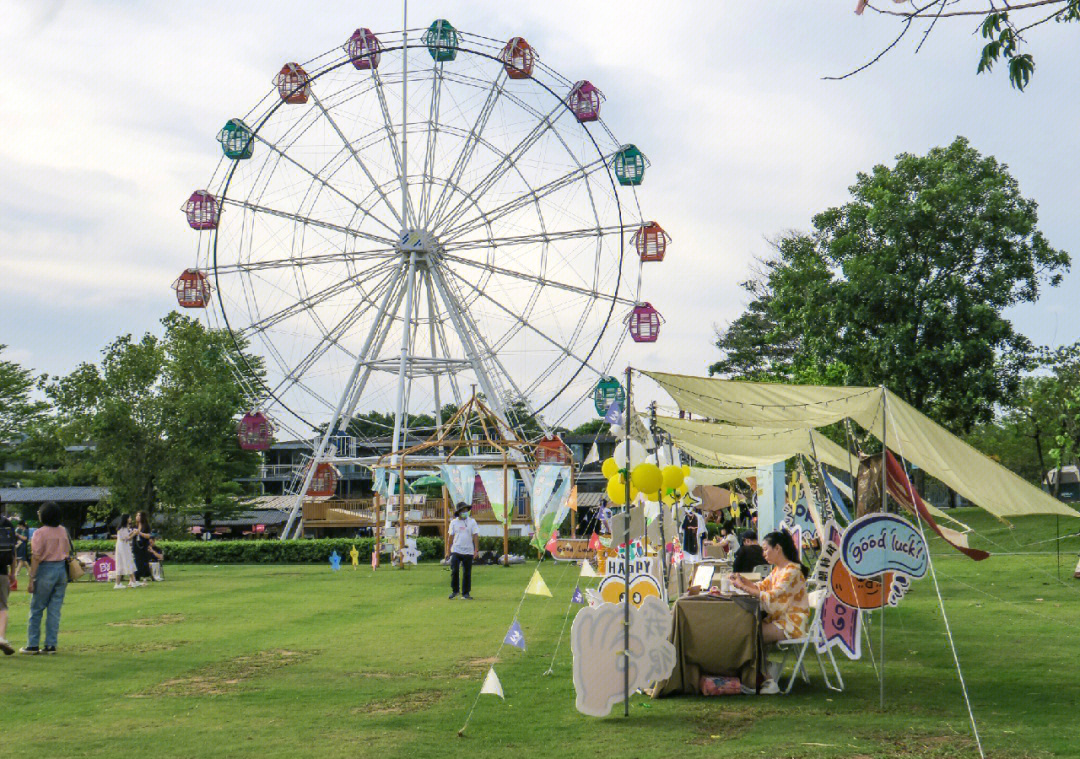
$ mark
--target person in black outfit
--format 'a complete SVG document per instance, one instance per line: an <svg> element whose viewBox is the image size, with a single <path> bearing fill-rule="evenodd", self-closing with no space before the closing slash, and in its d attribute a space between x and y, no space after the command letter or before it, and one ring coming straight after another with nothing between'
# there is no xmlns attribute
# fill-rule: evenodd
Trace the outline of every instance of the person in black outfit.
<svg viewBox="0 0 1080 759"><path fill-rule="evenodd" d="M136 515L134 537L132 543L136 569L135 578L136 582L144 583L152 581L152 573L150 567L150 528L146 512L140 510Z"/></svg>
<svg viewBox="0 0 1080 759"><path fill-rule="evenodd" d="M742 544L735 552L731 571L738 573L746 573L753 572L754 568L767 563L762 549L757 540L757 533L753 530L745 530L741 536Z"/></svg>

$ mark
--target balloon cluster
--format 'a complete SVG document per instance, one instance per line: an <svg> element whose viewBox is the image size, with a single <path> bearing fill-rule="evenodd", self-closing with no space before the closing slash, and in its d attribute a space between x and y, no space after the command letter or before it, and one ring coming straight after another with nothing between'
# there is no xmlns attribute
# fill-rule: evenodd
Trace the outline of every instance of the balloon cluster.
<svg viewBox="0 0 1080 759"><path fill-rule="evenodd" d="M648 455L644 447L639 442L631 440L628 445L621 443L617 446L613 457L605 460L602 465L602 472L608 479L606 491L609 499L617 505L627 504L626 477L630 477L630 501L637 500L639 494L644 496L645 502L662 502L670 506L691 493L697 484L690 475L690 468L686 465L681 466L669 464L662 467L648 460Z"/></svg>

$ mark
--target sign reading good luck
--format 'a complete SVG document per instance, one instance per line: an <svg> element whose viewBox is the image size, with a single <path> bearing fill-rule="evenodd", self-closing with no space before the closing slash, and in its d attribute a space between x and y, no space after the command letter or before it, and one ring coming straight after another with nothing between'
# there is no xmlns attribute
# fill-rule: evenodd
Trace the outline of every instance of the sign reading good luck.
<svg viewBox="0 0 1080 759"><path fill-rule="evenodd" d="M895 573L915 579L924 577L928 568L928 550L921 534L906 520L890 514L872 513L864 516L851 523L841 539L840 551L842 560L851 576L861 579L875 578L887 573Z"/></svg>

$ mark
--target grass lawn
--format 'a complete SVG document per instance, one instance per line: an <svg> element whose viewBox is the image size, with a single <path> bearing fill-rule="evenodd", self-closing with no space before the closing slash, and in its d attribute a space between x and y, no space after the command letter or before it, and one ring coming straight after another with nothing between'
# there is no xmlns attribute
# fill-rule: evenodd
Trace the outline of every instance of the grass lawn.
<svg viewBox="0 0 1080 759"><path fill-rule="evenodd" d="M917 582L900 607L886 612L886 709L878 707L878 680L870 661L840 661L847 688L841 695L825 691L815 665L810 686L799 683L791 696L632 700L631 717L588 718L575 711L568 638L562 640L552 675L546 676L579 570L547 561L540 567L554 598L527 597L519 615L529 650L504 649L496 666L507 698L481 697L464 738L457 736L533 567L475 569L475 602L447 601L448 572L435 564L404 571L298 566L167 566L167 582L136 590L115 591L107 583L71 585L64 609L59 655L0 659L0 757L345 757L545 756L666 757L953 757L976 755L931 579ZM1031 544L1054 536L1054 520L1027 520L1015 530L969 511L962 515L1004 554L977 565L935 542L939 579L986 752L993 757L1080 756L1078 656L1080 652L1080 582L1071 579L1080 540L1063 541L1062 582L1057 582L1054 543ZM13 593L9 639L23 644L28 594ZM875 619L872 645L880 664L879 633Z"/></svg>

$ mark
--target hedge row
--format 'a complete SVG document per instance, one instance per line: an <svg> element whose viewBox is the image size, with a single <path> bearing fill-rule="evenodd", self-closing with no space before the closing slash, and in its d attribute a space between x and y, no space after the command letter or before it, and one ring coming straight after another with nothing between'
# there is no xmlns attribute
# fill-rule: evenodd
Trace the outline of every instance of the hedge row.
<svg viewBox="0 0 1080 759"><path fill-rule="evenodd" d="M158 541L157 545L164 549L166 562L184 564L237 564L326 563L334 550L348 563L350 550L355 546L362 562L370 562L375 538L328 538L280 541L269 539L256 540ZM444 545L442 539L435 537L417 537L416 542L421 561L437 561L443 559ZM111 553L115 548L115 540L79 540L74 543L76 551ZM513 536L510 540L510 553L526 555L529 550L528 538ZM502 539L498 537L480 537L480 550L502 552Z"/></svg>

